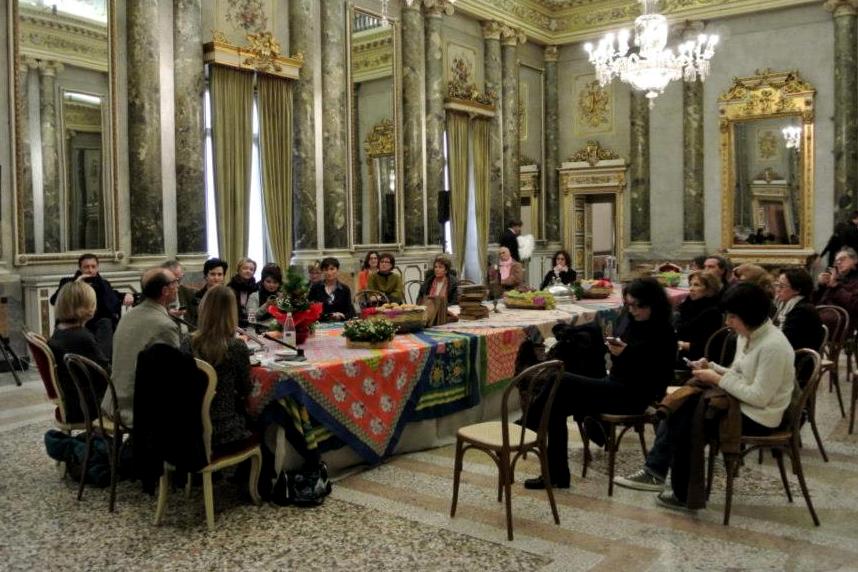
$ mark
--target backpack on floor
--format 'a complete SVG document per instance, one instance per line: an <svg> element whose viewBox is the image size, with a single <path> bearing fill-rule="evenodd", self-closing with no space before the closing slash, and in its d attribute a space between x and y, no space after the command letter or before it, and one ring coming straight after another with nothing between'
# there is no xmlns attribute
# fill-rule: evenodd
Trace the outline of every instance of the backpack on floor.
<svg viewBox="0 0 858 572"><path fill-rule="evenodd" d="M325 463L321 462L315 468L296 471L281 471L275 481L271 493L271 501L280 506L294 505L301 507L315 507L323 504L324 498L330 494L332 487Z"/></svg>

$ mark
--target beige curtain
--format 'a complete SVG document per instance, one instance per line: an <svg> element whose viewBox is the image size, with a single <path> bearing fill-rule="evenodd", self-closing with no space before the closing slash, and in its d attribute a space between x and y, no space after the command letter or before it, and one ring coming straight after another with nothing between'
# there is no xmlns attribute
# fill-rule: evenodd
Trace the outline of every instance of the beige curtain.
<svg viewBox="0 0 858 572"><path fill-rule="evenodd" d="M489 239L488 235L489 221L489 196L490 162L491 153L490 148L490 120L483 118L476 118L473 122L473 147L475 182L475 204L478 239L478 258L480 267L484 272L487 267L487 252Z"/></svg>
<svg viewBox="0 0 858 572"><path fill-rule="evenodd" d="M236 70L221 66L211 65L211 86L213 134L215 199L218 224L218 244L221 258L233 265L242 257L246 256L248 247L248 217L250 194L252 133L253 73Z"/></svg>
<svg viewBox="0 0 858 572"><path fill-rule="evenodd" d="M457 272L461 272L465 251L465 242L467 229L468 179L469 117L461 113L452 112L447 115L448 159L450 178L450 209L452 245L455 267Z"/></svg>
<svg viewBox="0 0 858 572"><path fill-rule="evenodd" d="M258 105L260 124L261 169L263 184L263 198L271 250L274 260L283 267L288 266L292 255L292 120L293 113L292 88L290 81L261 74L258 78Z"/></svg>

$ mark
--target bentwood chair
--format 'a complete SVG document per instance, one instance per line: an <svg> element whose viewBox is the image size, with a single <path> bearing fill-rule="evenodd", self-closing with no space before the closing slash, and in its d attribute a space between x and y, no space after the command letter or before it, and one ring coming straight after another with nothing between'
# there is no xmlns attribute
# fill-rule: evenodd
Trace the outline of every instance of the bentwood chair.
<svg viewBox="0 0 858 572"><path fill-rule="evenodd" d="M94 421L98 419L98 430L105 438L110 437L110 446L108 450L108 457L110 464L110 488L109 511L114 513L120 456L125 435L130 435L130 430L122 421L115 388L107 372L92 360L78 354L67 354L63 360L77 389L86 425L86 447L81 472L83 477L86 473L92 448L92 438L96 433ZM111 399L113 416L108 415L101 407L99 388L104 388ZM85 480L82 476L79 487L78 500L82 498ZM96 411L90 410L90 403L95 403Z"/></svg>
<svg viewBox="0 0 858 572"><path fill-rule="evenodd" d="M513 526L511 500L511 485L514 480L515 465L519 458L531 451L535 452L539 460L547 494L555 523L559 524L559 515L556 507L547 460L547 437L548 421L557 388L564 370L563 361L553 360L534 365L524 370L512 380L502 396L501 420L469 425L458 429L457 436L454 472L453 493L450 516L455 518L464 453L471 448L488 454L498 467L498 503L505 498L508 540L513 540ZM528 419L531 407L538 396L545 391L547 395L537 432L509 421L510 411L516 409L510 402L513 390L517 390L523 419Z"/></svg>
<svg viewBox="0 0 858 572"><path fill-rule="evenodd" d="M353 297L353 302L357 307L360 310L370 307L378 306L389 302L389 299L386 294L380 291L376 290L365 289L357 292Z"/></svg>
<svg viewBox="0 0 858 572"><path fill-rule="evenodd" d="M422 282L418 280L410 280L404 283L405 298L407 303L412 304L416 304L418 300L421 287L422 287Z"/></svg>
<svg viewBox="0 0 858 572"><path fill-rule="evenodd" d="M44 337L26 329L23 333L34 362L42 380L48 397L56 406L54 413L54 423L57 428L70 435L75 431L85 430L86 422L69 422L67 413L66 402L62 387L59 382L56 360L53 353Z"/></svg>
<svg viewBox="0 0 858 572"><path fill-rule="evenodd" d="M829 391L835 389L842 417L846 417L845 409L840 384L839 359L850 332L849 314L844 308L834 305L820 305L816 307L822 322L828 328L829 334L821 366L823 374L827 372L829 376Z"/></svg>
<svg viewBox="0 0 858 572"><path fill-rule="evenodd" d="M709 338L704 348L704 356L708 361L716 363L725 367L729 367L732 362L735 355L737 338L735 332L727 326L723 326L712 334Z"/></svg>
<svg viewBox="0 0 858 572"><path fill-rule="evenodd" d="M766 436L742 436L740 441L743 451L739 454L724 454L726 470L726 494L723 524L729 525L734 483L740 466L745 456L755 450L770 449L777 461L781 479L788 501L792 503L793 499L783 460L784 455L790 456L793 472L796 476L809 511L815 525L819 526L820 522L812 503L807 486L800 458L800 432L802 412L807 406L809 398L817 389L821 375L821 358L816 351L809 349L798 349L796 353L796 383L801 388L799 400L794 399L784 414L784 418L780 428ZM717 453L717 447L710 446L709 462L710 468ZM712 470L708 472L707 492L711 490L712 480Z"/></svg>
<svg viewBox="0 0 858 572"><path fill-rule="evenodd" d="M203 430L203 441L208 464L199 471L202 476L206 517L208 528L212 532L215 527L212 473L251 459L251 466L249 480L249 493L254 504L261 505L257 487L262 461L261 446L254 442L227 453L221 453L212 449L212 423L210 409L216 391L217 375L213 367L203 360L195 359L198 368L205 373L208 379L207 389L202 401L201 418ZM170 475L176 468L165 461L164 471L160 479L155 524L159 525L165 512L170 485Z"/></svg>

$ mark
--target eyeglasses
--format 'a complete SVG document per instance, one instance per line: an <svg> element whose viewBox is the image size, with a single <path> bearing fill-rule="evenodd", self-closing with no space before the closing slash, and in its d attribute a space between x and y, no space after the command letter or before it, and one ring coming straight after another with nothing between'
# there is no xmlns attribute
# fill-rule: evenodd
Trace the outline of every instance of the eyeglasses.
<svg viewBox="0 0 858 572"><path fill-rule="evenodd" d="M392 263L390 260L384 259L380 261L379 260L379 264L386 264L391 265Z"/></svg>
<svg viewBox="0 0 858 572"><path fill-rule="evenodd" d="M789 283L783 282L775 282L773 286L777 289L782 289L789 288L791 287Z"/></svg>

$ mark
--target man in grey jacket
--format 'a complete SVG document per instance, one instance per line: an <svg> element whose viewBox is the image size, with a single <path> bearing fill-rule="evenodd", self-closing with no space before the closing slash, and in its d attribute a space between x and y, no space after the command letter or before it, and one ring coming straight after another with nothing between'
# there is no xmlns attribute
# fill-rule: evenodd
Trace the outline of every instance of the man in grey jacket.
<svg viewBox="0 0 858 572"><path fill-rule="evenodd" d="M157 343L165 343L177 348L180 344L180 331L177 325L170 317L167 310L170 305L177 298L178 282L170 270L162 268L154 268L145 272L141 280L142 286L143 301L124 315L120 321L113 337L112 379L116 390L118 405L122 423L129 427L133 427L133 401L135 386L135 378L138 354L151 345ZM112 414L111 394L107 392L102 404L103 409Z"/></svg>

